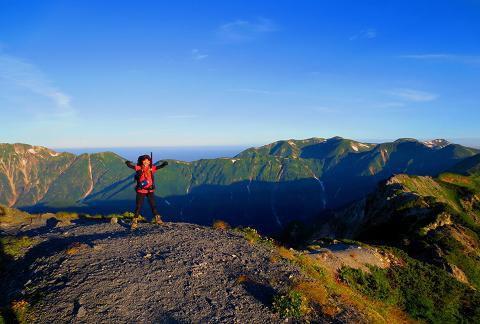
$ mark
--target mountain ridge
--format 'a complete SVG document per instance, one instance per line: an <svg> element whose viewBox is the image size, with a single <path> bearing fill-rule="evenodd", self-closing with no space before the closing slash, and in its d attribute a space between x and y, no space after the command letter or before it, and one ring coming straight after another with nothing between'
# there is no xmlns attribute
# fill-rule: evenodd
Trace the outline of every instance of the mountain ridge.
<svg viewBox="0 0 480 324"><path fill-rule="evenodd" d="M246 149L232 158L205 159L189 162L169 160L169 166L161 170L156 177L160 209L167 219L208 224L215 218L223 218L235 225L259 226L269 231L278 230L293 220L306 220L329 208L336 208L361 197L375 188L377 182L397 173L436 175L449 169L465 158L478 154L479 150L453 144L440 148L432 148L416 140L401 140L380 144L363 143L339 137L325 138L313 138L301 140L282 140L258 147ZM29 211L53 211L68 208L79 211L109 213L119 209L132 210L133 191L132 171L124 166L122 157L109 152L77 155L44 149L45 154L33 154L31 150L36 152L34 146L2 144L0 148L0 203L22 208ZM213 195L222 198L213 203L209 197ZM28 162L29 166L20 168L13 167Z"/></svg>

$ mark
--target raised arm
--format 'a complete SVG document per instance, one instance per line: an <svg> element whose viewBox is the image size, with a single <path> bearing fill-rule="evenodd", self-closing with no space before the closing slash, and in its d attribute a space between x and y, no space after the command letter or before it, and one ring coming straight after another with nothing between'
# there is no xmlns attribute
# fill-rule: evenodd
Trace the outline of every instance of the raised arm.
<svg viewBox="0 0 480 324"><path fill-rule="evenodd" d="M125 164L130 168L135 169L135 165L130 161L125 161Z"/></svg>
<svg viewBox="0 0 480 324"><path fill-rule="evenodd" d="M163 161L162 163L156 166L156 168L157 170L162 168L168 165L168 162L167 161Z"/></svg>

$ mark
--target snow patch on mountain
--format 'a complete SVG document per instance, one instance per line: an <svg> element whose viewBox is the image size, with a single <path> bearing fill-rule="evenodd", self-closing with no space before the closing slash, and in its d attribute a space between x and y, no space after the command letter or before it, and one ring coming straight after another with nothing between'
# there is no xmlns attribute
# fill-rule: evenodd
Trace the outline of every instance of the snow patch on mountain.
<svg viewBox="0 0 480 324"><path fill-rule="evenodd" d="M424 145L430 148L435 149L440 149L445 147L451 144L451 143L444 139L433 139L435 140L425 141L423 143Z"/></svg>
<svg viewBox="0 0 480 324"><path fill-rule="evenodd" d="M366 148L371 148L369 147L375 146L375 144L371 144L357 143L358 146Z"/></svg>

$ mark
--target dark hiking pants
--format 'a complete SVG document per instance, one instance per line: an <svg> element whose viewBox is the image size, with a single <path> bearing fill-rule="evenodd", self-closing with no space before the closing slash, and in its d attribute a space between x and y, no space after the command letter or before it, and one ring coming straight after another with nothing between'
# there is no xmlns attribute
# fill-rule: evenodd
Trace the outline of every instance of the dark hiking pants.
<svg viewBox="0 0 480 324"><path fill-rule="evenodd" d="M133 217L137 218L138 217L144 201L145 195L148 199L148 200L153 216L158 215L160 215L159 214L156 208L154 192L146 193L138 193L137 191L136 196L136 201L135 216Z"/></svg>

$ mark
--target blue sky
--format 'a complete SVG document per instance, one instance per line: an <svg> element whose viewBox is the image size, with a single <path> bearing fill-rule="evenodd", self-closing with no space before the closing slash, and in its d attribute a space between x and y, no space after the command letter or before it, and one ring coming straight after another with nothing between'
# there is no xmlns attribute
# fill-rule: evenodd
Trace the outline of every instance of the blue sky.
<svg viewBox="0 0 480 324"><path fill-rule="evenodd" d="M42 1L0 0L0 112L4 119L0 131L0 142L19 142L52 147L173 146L262 144L281 139L340 136L353 139L444 138L476 144L480 143L478 123L480 119L480 1L298 1L275 0L271 1Z"/></svg>

